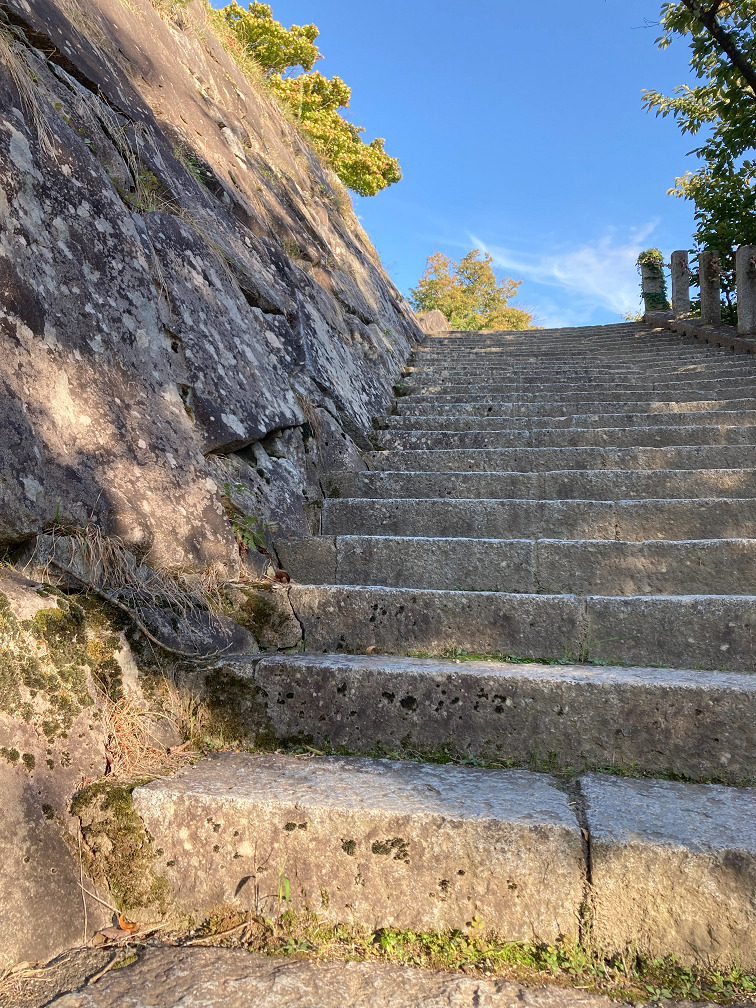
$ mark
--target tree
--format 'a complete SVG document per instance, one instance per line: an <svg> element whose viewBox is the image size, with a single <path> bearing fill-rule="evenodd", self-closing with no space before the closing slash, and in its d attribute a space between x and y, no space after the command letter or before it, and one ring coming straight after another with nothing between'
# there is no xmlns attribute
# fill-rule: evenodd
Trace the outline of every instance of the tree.
<svg viewBox="0 0 756 1008"><path fill-rule="evenodd" d="M272 8L267 4L252 1L246 10L234 1L219 12L224 24L232 31L245 56L252 58L264 75L274 96L296 121L302 133L345 185L360 195L369 196L400 180L402 176L398 161L385 152L382 137L365 144L361 136L365 129L347 121L338 110L349 106L352 91L339 76L329 80L318 72L311 72L315 63L322 57L315 42L320 32L314 24L286 28L273 18ZM305 71L296 75L285 75L292 69Z"/></svg>
<svg viewBox="0 0 756 1008"><path fill-rule="evenodd" d="M697 226L694 236L697 246L715 249L728 258L739 244L756 244L756 59L756 0L683 0L663 4L660 15L663 33L656 43L665 49L676 35L689 39L692 69L701 83L694 87L679 85L671 98L651 89L643 93L643 105L662 117L673 116L682 132L697 135L704 131L705 141L692 151L704 162L699 169L680 176L670 194L693 201Z"/></svg>
<svg viewBox="0 0 756 1008"><path fill-rule="evenodd" d="M506 278L499 284L493 269L491 255L486 253L481 260L479 250L473 249L457 263L440 253L428 257L426 270L415 289L410 291L410 302L415 311L422 312L439 309L455 330L521 330L534 328L532 315L523 309L510 307L507 302L516 295L521 282Z"/></svg>

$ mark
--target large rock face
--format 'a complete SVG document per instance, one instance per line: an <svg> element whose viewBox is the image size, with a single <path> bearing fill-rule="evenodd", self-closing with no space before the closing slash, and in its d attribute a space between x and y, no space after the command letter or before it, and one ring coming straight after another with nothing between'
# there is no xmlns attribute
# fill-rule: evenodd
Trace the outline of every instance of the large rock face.
<svg viewBox="0 0 756 1008"><path fill-rule="evenodd" d="M146 0L65 0L11 0L0 8L4 60L0 61L0 487L0 548L22 542L50 524L80 525L92 518L160 566L234 574L238 556L224 505L279 521L283 531L305 533L317 523L320 474L364 447L371 416L386 407L394 380L419 332L410 311L384 273L341 188L261 89L252 87L217 41L199 0L162 17Z"/></svg>

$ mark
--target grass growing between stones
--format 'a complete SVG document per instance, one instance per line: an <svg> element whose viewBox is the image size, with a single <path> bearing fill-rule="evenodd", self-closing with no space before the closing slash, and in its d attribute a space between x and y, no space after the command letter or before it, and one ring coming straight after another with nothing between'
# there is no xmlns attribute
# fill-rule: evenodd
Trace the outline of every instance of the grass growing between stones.
<svg viewBox="0 0 756 1008"><path fill-rule="evenodd" d="M231 912L214 916L182 939L193 944L222 944L268 955L310 959L390 962L418 967L460 971L487 978L494 977L532 985L555 983L601 992L619 1000L640 1002L662 999L703 999L721 1003L756 1004L756 975L735 967L683 966L673 956L655 960L633 951L613 956L569 940L556 944L505 941L486 932L484 922L474 918L466 931L422 932L384 928L375 931L348 924L333 924L310 914L285 911L274 921Z"/></svg>

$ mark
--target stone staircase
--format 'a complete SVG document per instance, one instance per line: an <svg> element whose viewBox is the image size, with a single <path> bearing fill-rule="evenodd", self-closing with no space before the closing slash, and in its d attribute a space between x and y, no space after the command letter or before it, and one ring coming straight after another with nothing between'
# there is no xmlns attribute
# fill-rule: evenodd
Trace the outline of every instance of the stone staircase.
<svg viewBox="0 0 756 1008"><path fill-rule="evenodd" d="M134 803L160 851L154 869L173 885L177 903L194 912L230 902L271 913L287 879L288 902L335 920L418 929L485 927L524 941L576 935L617 953L630 948L686 960L756 965L756 788L756 705L756 360L636 323L574 330L429 336L419 348L402 383L395 414L376 420L376 446L364 471L336 474L329 484L320 537L277 543L279 557L294 579L288 597L303 630L306 652L223 662L207 679L213 703L232 710L245 737L346 755L222 754L134 791Z"/></svg>

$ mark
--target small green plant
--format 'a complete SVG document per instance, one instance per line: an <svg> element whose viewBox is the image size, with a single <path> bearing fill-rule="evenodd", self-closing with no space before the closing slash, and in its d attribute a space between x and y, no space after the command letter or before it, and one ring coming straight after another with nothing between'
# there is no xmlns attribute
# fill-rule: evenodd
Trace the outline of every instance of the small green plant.
<svg viewBox="0 0 756 1008"><path fill-rule="evenodd" d="M269 521L260 516L254 515L247 515L243 516L235 516L232 520L232 525L241 554L243 554L252 549L268 554L268 536L274 534L278 529L278 523L274 521Z"/></svg>

